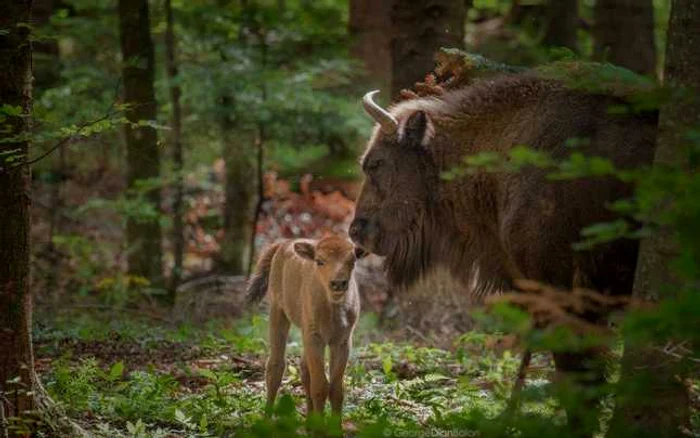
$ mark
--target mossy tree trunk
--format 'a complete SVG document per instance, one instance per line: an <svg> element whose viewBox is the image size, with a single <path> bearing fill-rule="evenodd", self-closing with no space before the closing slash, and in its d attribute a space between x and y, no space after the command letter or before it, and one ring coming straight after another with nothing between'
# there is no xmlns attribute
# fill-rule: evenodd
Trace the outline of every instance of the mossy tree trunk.
<svg viewBox="0 0 700 438"><path fill-rule="evenodd" d="M34 401L31 392L34 385L33 356L31 340L31 329L32 301L29 289L29 268L30 248L29 244L30 216L30 168L23 164L27 159L28 140L11 140L29 132L32 78L31 65L30 22L32 1L28 0L13 0L2 3L0 7L0 29L7 32L0 35L0 106L13 109L0 112L0 202L3 210L0 219L0 405L6 420L12 417L21 417L34 408ZM7 424L0 425L0 434L7 435Z"/></svg>
<svg viewBox="0 0 700 438"><path fill-rule="evenodd" d="M578 43L578 22L579 18L578 9L579 5L578 0L549 0L547 7L547 22L542 42L544 46L555 47L565 47L570 49L575 52L579 50Z"/></svg>
<svg viewBox="0 0 700 438"><path fill-rule="evenodd" d="M391 91L392 97L397 97L402 89L411 88L418 81L423 81L426 75L432 71L435 65L434 55L442 47L463 48L464 42L464 29L466 17L466 7L464 1L445 0L426 2L407 0L393 0L390 15L392 27L391 56L392 68L392 82Z"/></svg>
<svg viewBox="0 0 700 438"><path fill-rule="evenodd" d="M166 63L172 109L171 125L172 129L170 138L173 170L175 177L173 187L173 220L172 239L173 265L169 287L170 301L174 302L175 292L182 278L183 260L185 249L184 222L184 209L183 200L184 196L183 169L183 153L181 132L182 122L182 113L180 101L181 89L178 83L178 69L176 57L176 45L173 10L171 0L165 0L166 26L165 42L166 46Z"/></svg>
<svg viewBox="0 0 700 438"><path fill-rule="evenodd" d="M147 0L119 0L119 13L120 35L123 64L123 85L124 103L130 106L126 113L126 118L134 124L140 121L151 121L156 119L156 103L154 93L154 50L150 32L149 8ZM127 217L126 233L128 248L128 267L131 274L145 277L157 286L162 286L162 266L161 227L158 220ZM158 179L160 175L160 164L156 130L150 126L126 125L125 132L127 151L127 182L130 190L134 190L140 181ZM151 188L144 198L160 214L160 190Z"/></svg>
<svg viewBox="0 0 700 438"><path fill-rule="evenodd" d="M654 10L652 0L597 0L595 6L595 23L594 27L595 51L595 57L630 69L638 73L654 76L656 68L656 51L654 35Z"/></svg>
<svg viewBox="0 0 700 438"><path fill-rule="evenodd" d="M662 346L631 344L627 342L622 362L621 394L618 394L617 404L608 436L678 437L687 436L683 431L689 424L689 398L684 380L685 372L683 363L662 352ZM671 99L661 108L657 146L654 162L655 166L689 170L689 165L686 135L690 129L697 128L700 118L700 65L697 61L700 56L700 4L695 0L673 0L668 32L665 72L665 85L682 92L673 94ZM668 263L678 254L678 239L676 234L668 228L661 228L655 235L642 241L635 280L634 295L647 300L672 299L674 279Z"/></svg>

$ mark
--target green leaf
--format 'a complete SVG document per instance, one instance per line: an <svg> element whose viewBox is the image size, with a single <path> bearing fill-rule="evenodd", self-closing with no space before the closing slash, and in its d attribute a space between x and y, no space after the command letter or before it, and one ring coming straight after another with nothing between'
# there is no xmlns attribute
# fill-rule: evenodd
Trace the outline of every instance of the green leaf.
<svg viewBox="0 0 700 438"><path fill-rule="evenodd" d="M120 361L112 365L112 366L109 371L109 373L107 377L109 381L113 382L120 379L123 375L124 369L124 362Z"/></svg>
<svg viewBox="0 0 700 438"><path fill-rule="evenodd" d="M288 394L281 395L282 396L277 404L275 411L276 414L282 417L292 416L295 414L296 410L295 404L293 398Z"/></svg>
<svg viewBox="0 0 700 438"><path fill-rule="evenodd" d="M199 370L199 374L202 376L207 378L213 381L217 381L217 375L212 370L204 368L204 369Z"/></svg>
<svg viewBox="0 0 700 438"><path fill-rule="evenodd" d="M385 355L382 359L382 368L384 372L384 374L388 376L392 375L393 361L391 356L389 355Z"/></svg>
<svg viewBox="0 0 700 438"><path fill-rule="evenodd" d="M8 104L4 104L0 106L0 114L3 114L9 116L19 116L22 114L23 110L21 106L13 106Z"/></svg>

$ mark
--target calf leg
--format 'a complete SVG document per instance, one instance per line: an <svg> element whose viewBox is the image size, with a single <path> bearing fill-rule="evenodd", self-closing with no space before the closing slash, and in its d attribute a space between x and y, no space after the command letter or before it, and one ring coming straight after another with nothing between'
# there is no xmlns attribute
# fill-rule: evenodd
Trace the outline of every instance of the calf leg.
<svg viewBox="0 0 700 438"><path fill-rule="evenodd" d="M324 350L325 346L322 340L317 336L310 334L304 336L304 352L306 363L308 367L310 383L310 393L312 404L313 412L322 413L328 396L328 381L326 377L324 366Z"/></svg>
<svg viewBox="0 0 700 438"><path fill-rule="evenodd" d="M330 387L329 396L331 404L332 413L339 416L341 415L344 396L344 375L348 360L351 347L351 340L348 340L337 345L332 345L330 349Z"/></svg>
<svg viewBox="0 0 700 438"><path fill-rule="evenodd" d="M313 408L312 400L311 396L310 379L309 369L305 358L303 354L300 363L300 375L305 394L306 399L307 411L306 410L308 416L312 412Z"/></svg>
<svg viewBox="0 0 700 438"><path fill-rule="evenodd" d="M279 389L286 364L285 357L286 344L290 327L290 323L280 306L272 305L270 310L269 325L269 335L270 353L266 365L267 404L266 407L266 413L271 413L277 393Z"/></svg>

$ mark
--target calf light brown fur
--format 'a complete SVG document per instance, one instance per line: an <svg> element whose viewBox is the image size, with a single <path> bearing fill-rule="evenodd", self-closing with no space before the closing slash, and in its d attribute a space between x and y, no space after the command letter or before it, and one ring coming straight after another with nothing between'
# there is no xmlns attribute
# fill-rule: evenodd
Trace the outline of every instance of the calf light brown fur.
<svg viewBox="0 0 700 438"><path fill-rule="evenodd" d="M272 245L262 254L248 288L248 298L250 302L260 301L267 292L270 303L269 330L270 354L266 365L267 409L270 413L279 389L286 364L285 349L291 323L301 328L304 350L300 365L301 377L307 400L307 412L323 412L326 400L330 399L333 414L341 415L344 394L343 379L351 348L353 331L360 311L360 300L353 272L356 259L362 255L347 238L334 235L317 241L297 239ZM330 380L326 377L324 356L326 345L330 351Z"/></svg>

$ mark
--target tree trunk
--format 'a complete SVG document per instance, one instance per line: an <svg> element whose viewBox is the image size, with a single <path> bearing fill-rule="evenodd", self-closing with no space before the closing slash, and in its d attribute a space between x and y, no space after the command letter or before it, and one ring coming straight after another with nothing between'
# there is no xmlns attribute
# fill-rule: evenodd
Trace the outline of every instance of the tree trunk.
<svg viewBox="0 0 700 438"><path fill-rule="evenodd" d="M464 48L464 29L466 14L465 2L444 0L425 2L420 2L408 0L393 0L390 15L392 26L391 57L392 61L392 97L397 97L402 89L412 88L417 81L423 81L426 75L432 71L435 65L434 54L442 47Z"/></svg>
<svg viewBox="0 0 700 438"><path fill-rule="evenodd" d="M126 113L126 118L133 123L156 119L156 105L154 93L154 50L150 32L148 0L119 0L120 35L123 61L123 74L124 102L130 106ZM162 263L161 230L159 221L127 217L126 234L129 252L128 257L129 273L147 278L156 286L162 285ZM156 132L153 127L126 125L125 132L127 147L127 181L129 189L134 190L138 181L160 178L160 166ZM156 211L160 213L160 194L158 188L147 192L146 198Z"/></svg>
<svg viewBox="0 0 700 438"><path fill-rule="evenodd" d="M617 405L608 436L635 436L674 437L686 436L681 430L689 425L689 397L683 380L684 374L681 364L651 346L632 345L627 343L622 362L621 386L623 390L633 384L642 384L643 396L625 393L618 397ZM673 94L671 99L661 108L657 146L654 166L672 166L678 169L687 169L689 164L685 144L685 135L700 121L700 65L696 62L700 54L700 4L695 0L673 0L668 31L665 73L666 85L685 92ZM657 234L642 241L635 280L634 296L650 300L671 299L674 288L663 287L675 283L669 268L669 262L678 254L677 237L670 229L662 228Z"/></svg>
<svg viewBox="0 0 700 438"><path fill-rule="evenodd" d="M233 111L234 101L230 96L224 96L221 101L222 111L221 129L222 129L223 154L226 172L224 216L224 234L221 243L221 251L219 263L219 267L223 272L233 275L242 275L247 272L253 219L254 213L253 209L256 177L252 157L252 150L253 136L239 128L236 132L236 126L230 115Z"/></svg>
<svg viewBox="0 0 700 438"><path fill-rule="evenodd" d="M9 421L10 417L21 417L34 407L32 392L34 384L33 357L31 339L31 322L32 302L29 287L29 276L30 184L30 170L25 164L28 150L28 141L4 141L28 133L31 110L31 86L32 82L30 30L31 0L3 2L0 8L0 28L8 33L0 34L0 105L20 109L19 114L1 114L0 119L4 127L0 132L0 185L0 203L3 209L0 219L0 395L0 407L4 412L4 418ZM7 434L6 424L0 424L0 433Z"/></svg>
<svg viewBox="0 0 700 438"><path fill-rule="evenodd" d="M352 42L350 50L352 56L361 61L370 84L377 86L387 93L391 84L391 20L390 16L391 2L386 0L351 0L349 4L349 24L348 29Z"/></svg>
<svg viewBox="0 0 700 438"><path fill-rule="evenodd" d="M578 0L549 0L547 15L547 25L543 39L543 45L551 47L566 47L577 53L578 49L578 21L579 17L578 12Z"/></svg>
<svg viewBox="0 0 700 438"><path fill-rule="evenodd" d="M166 60L172 108L172 121L171 144L174 179L172 244L174 261L170 281L170 303L174 302L176 290L182 278L183 262L185 247L183 208L183 154L181 138L181 107L180 103L181 89L177 81L178 71L176 59L176 43L174 29L174 20L171 0L165 0L166 26L165 40L166 48Z"/></svg>
<svg viewBox="0 0 700 438"><path fill-rule="evenodd" d="M654 13L652 0L597 0L595 6L595 16L594 35L595 43L594 52L597 59L607 61L630 69L638 73L654 76L656 68L656 52L654 36Z"/></svg>
<svg viewBox="0 0 700 438"><path fill-rule="evenodd" d="M218 266L222 272L233 275L245 275L250 269L250 260L254 252L253 243L253 233L255 213L255 199L256 175L253 149L255 134L242 126L238 126L232 115L237 111L235 98L228 94L224 94L220 100L221 112L221 131L226 177L225 186L224 227ZM245 22L240 26L238 38L243 41L245 31L251 30L251 23ZM244 11L249 7L248 0L241 0L241 7ZM228 61L222 51L221 56L223 62Z"/></svg>
<svg viewBox="0 0 700 438"><path fill-rule="evenodd" d="M255 241L257 233L257 225L262 213L262 209L265 199L264 172L267 132L267 127L264 120L257 120L257 129L255 142L256 148L255 160L257 181L257 194L254 208L253 215L249 246L250 250L248 262L247 277L251 277L255 260ZM267 32L258 22L252 27L257 37L260 50L260 70L265 71L268 66L268 53ZM261 102L264 107L268 99L268 90L265 82L260 82L260 92Z"/></svg>

